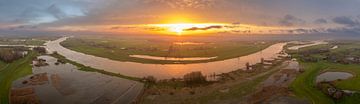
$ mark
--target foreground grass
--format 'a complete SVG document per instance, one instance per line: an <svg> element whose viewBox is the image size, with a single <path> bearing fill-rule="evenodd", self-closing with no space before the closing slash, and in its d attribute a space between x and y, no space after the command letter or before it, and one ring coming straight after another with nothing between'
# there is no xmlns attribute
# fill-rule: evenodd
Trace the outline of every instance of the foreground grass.
<svg viewBox="0 0 360 104"><path fill-rule="evenodd" d="M335 83L335 86L341 89L343 89L355 91L360 91L360 76L359 78L360 72L360 66L358 65L352 64L348 65L338 64L329 64L330 68L327 70L325 71L333 71L348 72L353 74L355 76L349 79L338 81Z"/></svg>
<svg viewBox="0 0 360 104"><path fill-rule="evenodd" d="M9 65L3 68L0 72L0 104L8 104L9 102L9 92L13 81L19 78L23 77L32 73L32 66L30 65L32 61L32 59L36 57L37 55L38 54L34 52L30 52L26 57L9 64Z"/></svg>
<svg viewBox="0 0 360 104"><path fill-rule="evenodd" d="M57 58L58 60L62 60L73 65L77 66L79 69L79 70L91 72L96 72L101 73L107 75L114 76L127 79L137 81L141 81L141 79L139 78L127 76L121 74L113 73L102 70L96 69L91 67L85 66L76 62L66 59L65 57L59 54L51 54L50 56Z"/></svg>
<svg viewBox="0 0 360 104"><path fill-rule="evenodd" d="M301 63L302 66L305 66L305 72L301 74L294 80L290 86L290 87L298 97L305 99L307 99L314 104L332 104L334 103L331 98L322 93L321 91L316 88L315 83L316 77L320 72L322 70L326 68L328 68L327 67L324 62L320 62L318 63Z"/></svg>
<svg viewBox="0 0 360 104"><path fill-rule="evenodd" d="M78 37L74 38L71 38L61 43L63 46L72 50L88 54L107 58L120 61L127 61L144 63L159 64L170 64L175 63L179 64L198 63L208 62L215 61L223 60L247 55L260 51L275 43L276 42L269 42L262 44L254 44L254 42L216 42L208 44L198 45L190 45L176 46L172 46L173 42L164 41L160 41L141 39L119 39L103 38L97 39L86 37ZM164 57L213 57L217 56L217 58L209 60L193 61L179 61L157 60L145 59L139 58L129 57L129 55L146 55ZM170 47L173 47L174 51L168 52ZM125 50L121 48L130 48Z"/></svg>
<svg viewBox="0 0 360 104"><path fill-rule="evenodd" d="M231 86L231 88L228 93L225 94L217 91L212 93L205 96L203 96L197 99L201 104L207 104L220 103L225 100L230 101L239 101L239 98L243 100L244 101L243 97L249 94L250 93L255 92L258 85L266 79L276 71L273 71L273 72L266 74L260 77L256 78L252 80L248 80L242 83L235 86Z"/></svg>
<svg viewBox="0 0 360 104"><path fill-rule="evenodd" d="M298 97L310 100L313 104L329 104L333 103L344 104L358 104L360 97L359 93L352 96L346 96L341 99L336 101L332 99L319 90L320 89L315 88L315 84L316 76L321 73L327 71L334 71L347 72L352 73L355 77L346 80L336 81L335 86L338 88L345 90L360 91L360 78L357 76L360 75L360 66L355 64L349 64L347 65L329 62L322 61L317 63L306 63L302 62L302 64L305 68L305 72L299 75L295 81L291 84L291 88L293 89L295 93ZM324 45L320 45L303 48L298 51L303 51L315 49L329 49L336 45L340 47L336 49L331 49L330 52L321 54L311 54L312 57L324 57L324 54L349 52L348 49L360 48L359 42L344 42L340 44L332 43ZM351 54L357 56L360 54L356 52L351 52L346 54ZM298 56L294 50L293 56Z"/></svg>
<svg viewBox="0 0 360 104"><path fill-rule="evenodd" d="M0 71L4 68L6 68L4 67L8 65L8 64L4 62L0 61Z"/></svg>

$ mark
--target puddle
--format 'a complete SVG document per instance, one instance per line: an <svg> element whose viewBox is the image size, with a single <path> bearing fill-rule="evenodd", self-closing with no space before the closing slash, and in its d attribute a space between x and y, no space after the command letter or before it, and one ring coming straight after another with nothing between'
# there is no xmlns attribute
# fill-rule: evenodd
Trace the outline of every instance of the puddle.
<svg viewBox="0 0 360 104"><path fill-rule="evenodd" d="M354 76L350 73L344 72L327 72L323 73L317 76L316 81L317 83L323 81L328 81L326 82L333 81L340 79L347 79L352 77Z"/></svg>
<svg viewBox="0 0 360 104"><path fill-rule="evenodd" d="M330 49L337 49L338 47L339 46L335 46Z"/></svg>

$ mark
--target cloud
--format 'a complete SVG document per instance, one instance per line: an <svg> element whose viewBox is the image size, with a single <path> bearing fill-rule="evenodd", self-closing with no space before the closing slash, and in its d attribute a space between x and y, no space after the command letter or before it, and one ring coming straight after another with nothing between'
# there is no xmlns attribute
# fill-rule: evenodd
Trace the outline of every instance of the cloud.
<svg viewBox="0 0 360 104"><path fill-rule="evenodd" d="M182 9L189 8L202 8L202 9L214 6L216 5L216 1L220 1L218 0L144 0L143 3L151 4L153 3L162 4L168 6L172 8Z"/></svg>
<svg viewBox="0 0 360 104"><path fill-rule="evenodd" d="M217 29L223 28L223 26L210 26L202 28L196 27L194 27L190 28L184 30L186 31L190 31L203 30Z"/></svg>
<svg viewBox="0 0 360 104"><path fill-rule="evenodd" d="M65 13L55 4L53 4L47 8L47 12L54 16L55 18L60 19L67 17Z"/></svg>
<svg viewBox="0 0 360 104"><path fill-rule="evenodd" d="M325 19L321 18L319 19L317 19L313 22L316 24L325 24L329 22Z"/></svg>
<svg viewBox="0 0 360 104"><path fill-rule="evenodd" d="M280 25L284 26L288 26L301 25L307 23L305 21L292 15L288 15L290 14L286 15L282 18L281 19L279 22Z"/></svg>
<svg viewBox="0 0 360 104"><path fill-rule="evenodd" d="M332 19L333 22L339 24L344 25L349 27L360 26L360 22L355 18L350 17L346 16L339 16L341 17L336 17Z"/></svg>

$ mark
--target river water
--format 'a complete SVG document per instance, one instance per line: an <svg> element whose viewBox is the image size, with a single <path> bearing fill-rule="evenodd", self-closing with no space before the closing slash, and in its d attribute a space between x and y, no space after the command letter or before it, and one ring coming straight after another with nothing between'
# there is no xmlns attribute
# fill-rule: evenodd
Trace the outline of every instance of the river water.
<svg viewBox="0 0 360 104"><path fill-rule="evenodd" d="M278 57L286 44L287 43L278 43L271 46L259 52L244 56L236 58L219 61L205 63L187 64L147 64L132 62L126 62L111 60L109 59L86 54L70 50L60 45L61 42L65 41L69 37L64 37L53 41L49 41L45 44L48 51L51 52L55 51L64 56L70 60L77 62L81 64L95 68L104 70L109 72L118 73L129 76L138 77L142 77L152 75L159 79L175 78L179 78L188 73L196 71L201 71L203 74L208 75L216 73L216 74L221 73L225 73L239 69L244 68L246 63L248 62L251 64L260 63L261 58L268 59L273 59Z"/></svg>

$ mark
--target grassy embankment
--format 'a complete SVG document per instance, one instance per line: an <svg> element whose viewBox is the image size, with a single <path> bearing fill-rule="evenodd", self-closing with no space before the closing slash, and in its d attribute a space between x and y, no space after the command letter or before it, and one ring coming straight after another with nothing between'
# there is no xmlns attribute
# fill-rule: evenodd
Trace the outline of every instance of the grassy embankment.
<svg viewBox="0 0 360 104"><path fill-rule="evenodd" d="M32 73L32 66L30 65L32 61L32 59L36 57L38 53L34 52L30 52L27 56L23 58L9 64L8 65L2 64L0 68L1 69L0 72L0 104L8 104L9 102L9 92L13 81L19 78L23 77Z"/></svg>
<svg viewBox="0 0 360 104"><path fill-rule="evenodd" d="M172 89L174 94L169 97L166 92L161 93L160 99L152 100L144 98L146 97L143 98L141 103L148 104L153 104L158 102L160 103L170 101L167 103L173 103L206 104L229 103L239 103L239 101L246 101L246 100L245 96L250 94L251 93L256 91L257 86L271 75L276 72L277 72L282 68L286 66L282 65L279 65L283 62L282 61L272 66L268 69L263 69L257 70L253 72L237 72L239 71L230 72L231 76L236 75L235 77L233 76L235 79L230 79L217 83L213 83L216 85L202 86L205 88L195 88L196 93L197 92L201 92L193 95L186 95L180 94L184 91L180 88ZM152 87L161 91L167 91L169 87L170 88L175 88L174 86L167 86L167 87L160 85L156 85ZM229 89L229 91L225 93L221 92L219 92L220 88L224 88L224 87Z"/></svg>
<svg viewBox="0 0 360 104"><path fill-rule="evenodd" d="M95 72L101 73L107 75L114 76L118 77L132 80L137 81L141 81L141 79L139 78L127 76L120 74L108 72L103 70L97 69L87 66L85 66L76 62L66 59L64 56L57 54L51 54L49 55L58 59L66 62L76 66L82 71Z"/></svg>
<svg viewBox="0 0 360 104"><path fill-rule="evenodd" d="M234 85L236 86L231 86L231 88L228 93L222 93L217 91L207 95L208 96L203 96L199 98L196 99L196 101L201 103L202 104L210 104L214 102L219 103L220 103L225 100L226 101L239 100L240 97L243 101L244 99L241 98L253 92L255 92L258 85L265 80L272 74L276 72L277 71L271 71L271 73L268 73L262 76L256 78L252 80L247 80L240 84ZM195 99L191 100L192 101Z"/></svg>
<svg viewBox="0 0 360 104"><path fill-rule="evenodd" d="M315 83L316 76L320 73L320 71L326 68L326 66L324 66L324 63L301 63L302 66L305 66L305 69L306 71L298 76L297 77L292 83L290 86L291 88L298 97L307 99L314 104L332 104L333 102L330 97L329 97L324 94L319 90L316 88Z"/></svg>
<svg viewBox="0 0 360 104"><path fill-rule="evenodd" d="M299 75L295 81L290 86L298 97L307 99L311 101L312 103L317 104L330 104L334 103L345 104L357 104L360 100L360 94L356 94L352 96L347 96L341 99L336 101L332 99L328 96L323 93L318 89L316 88L315 84L316 76L321 73L324 72L329 71L333 71L348 72L354 74L354 77L346 80L336 81L335 84L336 87L345 90L360 91L360 78L357 76L360 75L360 66L355 64L351 64L345 65L343 64L333 63L325 61L321 61L321 62L314 63L310 62L301 62L301 65L305 67L305 72ZM334 49L329 52L330 53L337 53L347 51L348 49L359 48L359 43L351 43L349 44L344 44L338 45L339 47L338 49ZM304 48L299 51L311 49L328 48L332 47L334 45L317 45L319 46L315 46ZM323 54L313 54L310 56L320 57L324 57ZM357 53L350 53L353 54L359 54ZM295 56L297 56L296 53Z"/></svg>
<svg viewBox="0 0 360 104"><path fill-rule="evenodd" d="M121 61L127 61L144 63L161 64L167 64L176 63L180 64L193 63L198 63L216 61L228 59L246 55L260 51L275 43L276 42L267 42L263 44L260 43L256 44L253 42L241 42L237 41L225 42L218 42L208 43L200 45L183 45L181 46L177 45L173 45L174 51L168 52L169 48L174 43L167 41L154 41L143 39L121 39L99 38L101 39L78 37L74 37L76 38L71 38L61 43L64 47L80 52L93 55ZM189 57L216 57L218 58L208 60L194 61L179 61L157 60L145 59L139 58L129 57L129 55L146 55L164 57L180 57L184 58Z"/></svg>

